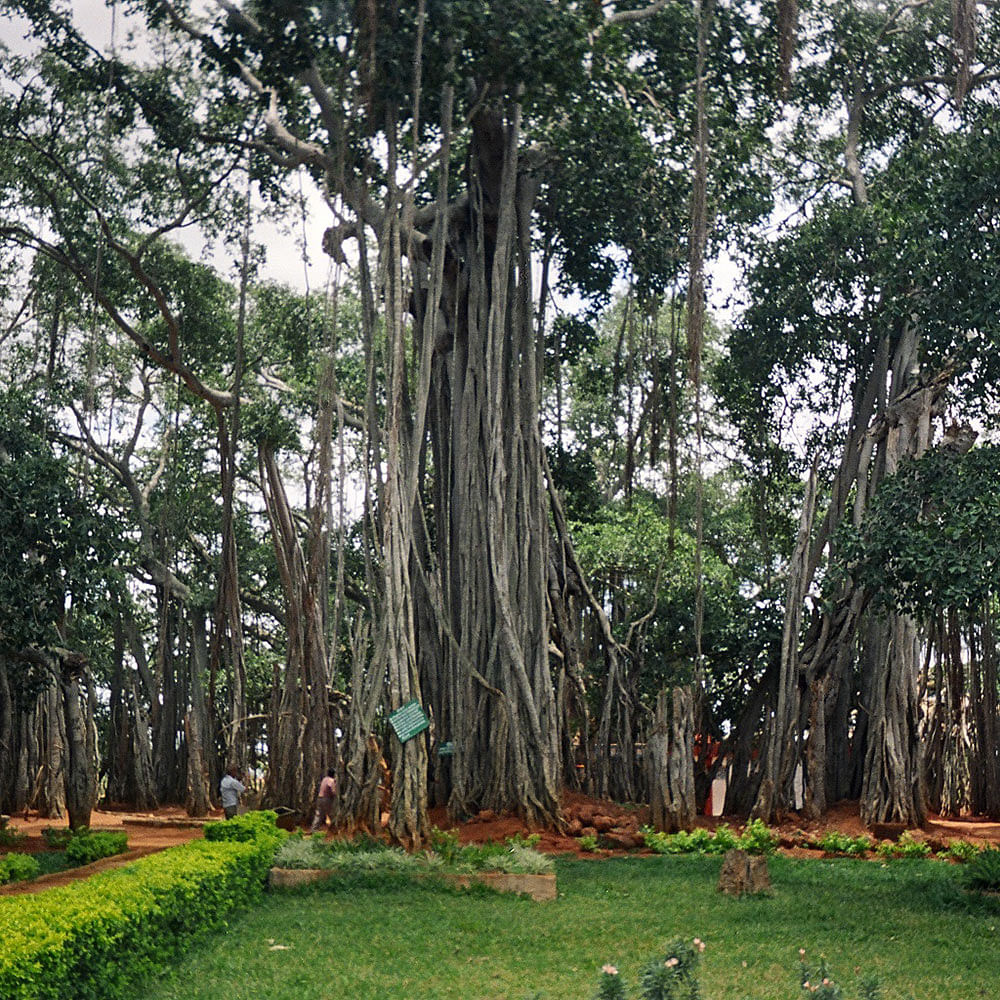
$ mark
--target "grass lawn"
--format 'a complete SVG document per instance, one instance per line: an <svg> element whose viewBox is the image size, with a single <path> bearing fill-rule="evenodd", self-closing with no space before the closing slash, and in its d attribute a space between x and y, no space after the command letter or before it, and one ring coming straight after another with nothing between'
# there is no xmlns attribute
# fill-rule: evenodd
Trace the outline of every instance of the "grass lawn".
<svg viewBox="0 0 1000 1000"><path fill-rule="evenodd" d="M1000 987L1000 900L965 895L957 886L952 865L916 860L889 863L770 859L774 896L734 899L716 894L719 857L679 856L599 861L558 860L559 900L547 904L483 891L461 893L441 887L415 885L397 876L357 876L322 887L268 894L261 906L235 919L227 932L192 950L171 974L141 990L149 1000L367 1000L408 1000L418 998L589 1000L595 993L601 964L615 962L629 987L635 984L638 967L673 936L700 937L707 943L700 975L705 1000L790 1000L799 996L798 948L806 948L809 960L825 955L834 976L854 1000L858 972L878 975L885 1000L972 1000L996 996Z"/></svg>

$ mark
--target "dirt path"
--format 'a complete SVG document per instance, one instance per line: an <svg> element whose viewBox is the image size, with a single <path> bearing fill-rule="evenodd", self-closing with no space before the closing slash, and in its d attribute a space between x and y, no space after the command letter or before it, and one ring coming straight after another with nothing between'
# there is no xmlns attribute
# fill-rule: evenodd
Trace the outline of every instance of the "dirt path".
<svg viewBox="0 0 1000 1000"><path fill-rule="evenodd" d="M14 883L0 887L0 896L24 894L67 884L102 871L124 866L143 856L201 837L205 820L192 820L181 808L165 808L152 813L138 813L94 810L90 829L97 831L127 832L129 851L125 854L100 860L89 865L43 876L28 883ZM30 813L27 819L20 815L12 817L7 827L28 835L26 839L14 849L19 852L35 854L49 850L41 833L45 827L65 827L65 821L42 818ZM220 810L217 815L211 815L209 819L222 819ZM1 854L11 848L0 848Z"/></svg>
<svg viewBox="0 0 1000 1000"><path fill-rule="evenodd" d="M180 807L159 809L154 813L94 811L91 829L127 832L129 853L86 866L46 876L30 882L0 887L0 896L34 892L79 880L98 872L131 863L136 858L201 837L204 820L192 820ZM621 856L639 846L638 828L649 820L647 809L630 808L576 794L567 794L563 802L568 821L567 832L541 831L538 849L549 854L569 853L590 858ZM442 829L457 829L460 843L501 842L510 836L529 833L517 817L483 813L462 824L452 824L443 809L432 809L431 824ZM931 816L924 829L914 835L942 846L954 839L966 840L983 846L1000 845L1000 822L980 819L947 819ZM860 822L857 802L836 803L821 820L810 824L793 815L776 828L786 844L800 839L803 832L815 836L831 829L855 837L867 832ZM13 817L8 826L28 836L16 850L35 854L47 849L41 829L65 824L31 815ZM577 837L588 831L622 837L620 848L592 853L583 849ZM724 823L738 829L744 821L730 817L699 817L697 825L712 829ZM799 857L820 856L821 852L798 847L788 847L784 852ZM221 811L208 816L209 820L222 819Z"/></svg>

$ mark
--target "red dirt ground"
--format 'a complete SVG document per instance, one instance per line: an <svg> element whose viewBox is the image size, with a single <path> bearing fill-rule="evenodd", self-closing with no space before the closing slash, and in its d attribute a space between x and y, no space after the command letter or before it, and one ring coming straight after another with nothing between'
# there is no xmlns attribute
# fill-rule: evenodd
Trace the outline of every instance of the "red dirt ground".
<svg viewBox="0 0 1000 1000"><path fill-rule="evenodd" d="M635 831L649 819L645 807L627 807L569 792L562 803L568 822L567 833L543 831L537 848L549 854L571 853L581 857L598 858L645 852ZM178 806L145 813L95 810L90 827L96 830L126 830L128 838L129 853L76 869L46 876L33 881L0 887L0 895L11 895L63 885L109 868L124 865L141 856L200 837L203 820L192 820ZM807 823L794 814L776 828L782 839L782 852L792 856L819 857L822 852L797 846L804 834L817 835L831 829L854 837L868 832L860 822L857 802L841 802L832 807L820 821ZM955 838L983 845L1000 845L1000 822L976 818L948 819L932 816L922 830L912 832L915 837L927 840L938 850ZM461 843L499 842L516 834L529 833L518 817L483 813L462 824L450 823L443 808L434 808L430 815L432 825L445 829L457 829ZM31 815L15 815L7 826L29 836L16 850L32 853L47 850L41 831L46 826L59 826L63 823ZM605 842L616 842L618 847L594 852L584 851L576 838L585 833L600 833ZM737 829L744 821L730 817L699 817L697 825L712 829L724 822ZM208 818L221 819L221 811Z"/></svg>

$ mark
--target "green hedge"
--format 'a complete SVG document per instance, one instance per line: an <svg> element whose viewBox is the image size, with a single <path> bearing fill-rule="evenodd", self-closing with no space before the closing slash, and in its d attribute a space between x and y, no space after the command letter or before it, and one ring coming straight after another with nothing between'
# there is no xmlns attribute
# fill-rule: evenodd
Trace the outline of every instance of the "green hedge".
<svg viewBox="0 0 1000 1000"><path fill-rule="evenodd" d="M276 826L277 812L270 810L257 810L222 821L206 823L203 829L205 839L214 842L225 841L248 842L264 838L274 838L276 846L285 835L285 831L279 831Z"/></svg>
<svg viewBox="0 0 1000 1000"><path fill-rule="evenodd" d="M272 827L255 840L218 842L196 841L142 859L124 867L68 886L21 897L0 899L0 996L7 1000L111 1000L132 995L137 981L165 967L191 938L224 925L231 911L259 899L281 835Z"/></svg>
<svg viewBox="0 0 1000 1000"><path fill-rule="evenodd" d="M127 852L127 833L112 831L91 831L90 829L72 834L65 846L66 861L75 866L82 866L104 858Z"/></svg>
<svg viewBox="0 0 1000 1000"><path fill-rule="evenodd" d="M0 856L0 884L16 881L32 879L38 876L40 869L38 862L31 855L11 853Z"/></svg>

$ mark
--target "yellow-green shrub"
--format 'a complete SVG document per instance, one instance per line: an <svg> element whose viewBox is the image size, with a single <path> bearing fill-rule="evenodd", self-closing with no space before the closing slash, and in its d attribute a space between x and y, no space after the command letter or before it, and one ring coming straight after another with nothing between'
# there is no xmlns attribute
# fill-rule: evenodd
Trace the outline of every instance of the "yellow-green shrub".
<svg viewBox="0 0 1000 1000"><path fill-rule="evenodd" d="M7 1000L110 1000L131 995L136 980L166 966L190 938L223 924L231 911L256 899L261 892L274 855L275 842L270 836L248 842L215 842L197 841L144 858L123 868L63 887L24 897L0 899L0 996Z"/></svg>

